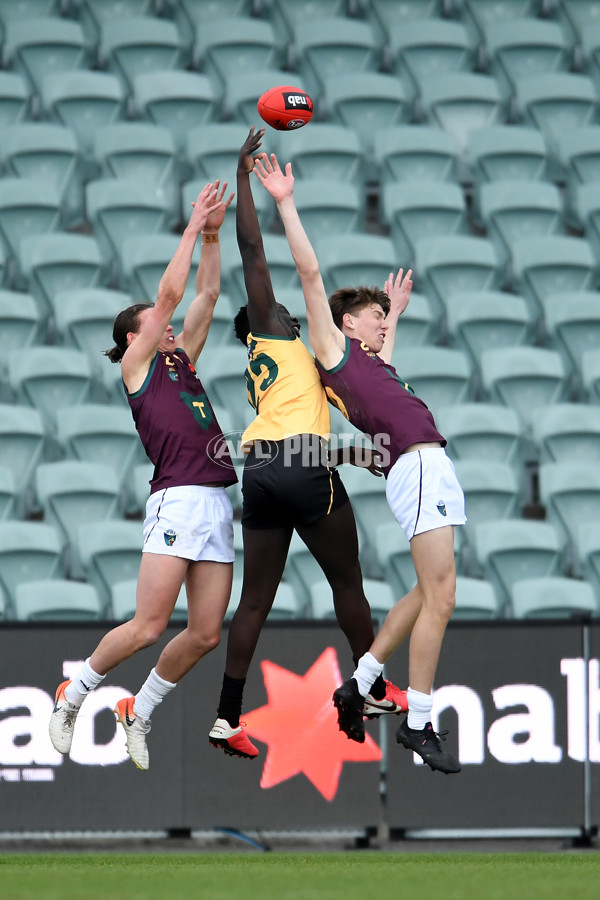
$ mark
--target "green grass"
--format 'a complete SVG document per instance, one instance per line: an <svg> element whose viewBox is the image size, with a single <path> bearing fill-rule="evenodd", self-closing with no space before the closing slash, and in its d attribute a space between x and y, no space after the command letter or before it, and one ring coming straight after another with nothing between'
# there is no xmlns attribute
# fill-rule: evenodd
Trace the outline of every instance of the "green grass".
<svg viewBox="0 0 600 900"><path fill-rule="evenodd" d="M413 897L461 900L596 900L600 895L600 855L593 850L579 853L460 853L444 854L359 851L340 853L286 853L116 854L44 854L0 855L0 897L4 900L126 900L172 900L209 897L219 900L375 900L408 900Z"/></svg>

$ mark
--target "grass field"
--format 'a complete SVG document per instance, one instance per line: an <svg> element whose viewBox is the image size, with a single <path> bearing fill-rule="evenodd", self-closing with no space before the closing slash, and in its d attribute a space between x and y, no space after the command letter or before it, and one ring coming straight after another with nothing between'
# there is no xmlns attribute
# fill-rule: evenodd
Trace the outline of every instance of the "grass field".
<svg viewBox="0 0 600 900"><path fill-rule="evenodd" d="M600 854L594 851L575 853L485 853L419 854L359 851L342 853L191 854L187 855L155 854L0 854L0 897L4 900L100 900L166 900L197 897L221 900L313 900L380 900L419 897L459 900L590 900L600 897Z"/></svg>

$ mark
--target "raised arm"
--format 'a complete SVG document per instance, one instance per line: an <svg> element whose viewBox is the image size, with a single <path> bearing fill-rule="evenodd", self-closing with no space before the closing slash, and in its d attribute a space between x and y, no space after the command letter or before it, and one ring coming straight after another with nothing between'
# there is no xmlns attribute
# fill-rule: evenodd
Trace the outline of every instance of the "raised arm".
<svg viewBox="0 0 600 900"><path fill-rule="evenodd" d="M263 185L275 200L280 215L301 282L306 305L310 342L318 359L325 368L333 368L342 358L345 345L345 337L334 323L315 252L302 225L293 197L294 180L291 164L287 163L284 174L281 170L275 154L260 153L257 158L254 171Z"/></svg>
<svg viewBox="0 0 600 900"><path fill-rule="evenodd" d="M244 277L248 301L248 318L251 331L270 335L287 336L291 334L290 328L281 321L273 290L263 244L263 240L250 184L250 175L254 167L254 155L260 146L265 129L260 129L256 134L253 125L239 154L237 173L237 195L236 224L237 240L242 260Z"/></svg>
<svg viewBox="0 0 600 900"><path fill-rule="evenodd" d="M410 269L404 274L404 269L399 269L396 277L391 272L385 283L384 290L390 300L390 308L386 318L388 329L385 336L384 344L378 355L385 363L391 363L392 356L394 348L397 325L399 317L404 311L408 304L413 283L411 279L413 273Z"/></svg>
<svg viewBox="0 0 600 900"><path fill-rule="evenodd" d="M221 187L218 180L215 184L217 206L208 215L202 230L201 257L196 276L196 295L186 314L182 333L175 338L175 345L184 348L191 362L195 364L206 341L216 302L220 293L221 261L219 238L219 230L224 220L227 208L231 204L234 194L230 195L227 200L223 200L227 186L225 182Z"/></svg>

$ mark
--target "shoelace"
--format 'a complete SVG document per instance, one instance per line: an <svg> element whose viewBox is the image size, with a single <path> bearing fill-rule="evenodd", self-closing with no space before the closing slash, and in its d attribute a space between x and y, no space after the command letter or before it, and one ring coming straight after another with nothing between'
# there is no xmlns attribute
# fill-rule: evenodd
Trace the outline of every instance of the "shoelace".
<svg viewBox="0 0 600 900"><path fill-rule="evenodd" d="M432 740L436 746L436 749L441 750L440 745L439 747L440 740L446 742L446 737L449 733L449 730L447 730L437 733L432 728L431 733L427 736L426 740Z"/></svg>
<svg viewBox="0 0 600 900"><path fill-rule="evenodd" d="M76 718L79 711L77 708L72 710L67 708L64 715L63 726L63 730L68 730L72 728L74 724Z"/></svg>

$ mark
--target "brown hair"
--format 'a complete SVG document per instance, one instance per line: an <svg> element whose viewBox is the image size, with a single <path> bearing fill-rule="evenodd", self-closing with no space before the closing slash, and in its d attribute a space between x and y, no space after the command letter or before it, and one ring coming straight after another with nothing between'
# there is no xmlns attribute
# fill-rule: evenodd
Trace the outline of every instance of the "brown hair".
<svg viewBox="0 0 600 900"><path fill-rule="evenodd" d="M336 290L329 298L329 303L334 321L338 328L342 330L343 318L345 312L354 315L374 303L381 306L385 315L389 313L390 303L388 295L377 287L369 287L361 286L357 288L346 287Z"/></svg>
<svg viewBox="0 0 600 900"><path fill-rule="evenodd" d="M155 304L147 303L137 303L119 312L115 319L113 327L113 338L115 345L110 349L103 352L108 357L111 362L115 363L121 361L127 348L127 334L130 332L137 332L139 328L139 313L146 309L152 308Z"/></svg>

